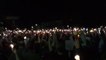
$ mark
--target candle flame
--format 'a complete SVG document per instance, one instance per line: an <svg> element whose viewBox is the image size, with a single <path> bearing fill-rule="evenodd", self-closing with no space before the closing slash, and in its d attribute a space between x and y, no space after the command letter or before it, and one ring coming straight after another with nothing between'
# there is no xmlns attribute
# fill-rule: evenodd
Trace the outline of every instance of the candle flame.
<svg viewBox="0 0 106 60"><path fill-rule="evenodd" d="M13 43L12 45L11 43L10 46L13 50L14 46Z"/></svg>
<svg viewBox="0 0 106 60"><path fill-rule="evenodd" d="M75 55L74 59L75 57L75 60L80 60L80 56L79 55Z"/></svg>

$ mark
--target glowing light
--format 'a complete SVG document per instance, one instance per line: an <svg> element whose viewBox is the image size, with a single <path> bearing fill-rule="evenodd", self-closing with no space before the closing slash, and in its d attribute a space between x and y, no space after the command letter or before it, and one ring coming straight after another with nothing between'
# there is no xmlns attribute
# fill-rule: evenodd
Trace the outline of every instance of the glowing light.
<svg viewBox="0 0 106 60"><path fill-rule="evenodd" d="M55 32L54 28L52 31Z"/></svg>
<svg viewBox="0 0 106 60"><path fill-rule="evenodd" d="M101 34L100 30L102 29L100 28L98 28L98 33Z"/></svg>
<svg viewBox="0 0 106 60"><path fill-rule="evenodd" d="M35 27L31 26L32 29Z"/></svg>
<svg viewBox="0 0 106 60"><path fill-rule="evenodd" d="M86 31L88 31L88 28L86 28Z"/></svg>
<svg viewBox="0 0 106 60"><path fill-rule="evenodd" d="M90 32L95 32L92 30L90 30Z"/></svg>
<svg viewBox="0 0 106 60"><path fill-rule="evenodd" d="M74 31L77 31L76 27L75 29L74 27Z"/></svg>
<svg viewBox="0 0 106 60"><path fill-rule="evenodd" d="M22 32L20 29L18 32Z"/></svg>
<svg viewBox="0 0 106 60"><path fill-rule="evenodd" d="M28 29L28 33L31 33L30 29L29 31Z"/></svg>
<svg viewBox="0 0 106 60"><path fill-rule="evenodd" d="M51 31L52 31L52 29L48 30Z"/></svg>
<svg viewBox="0 0 106 60"><path fill-rule="evenodd" d="M38 24L35 24L35 26L38 26Z"/></svg>
<svg viewBox="0 0 106 60"><path fill-rule="evenodd" d="M71 30L68 29L67 31L69 32Z"/></svg>
<svg viewBox="0 0 106 60"><path fill-rule="evenodd" d="M35 33L37 31L34 30L33 32Z"/></svg>
<svg viewBox="0 0 106 60"><path fill-rule="evenodd" d="M9 36L7 34L3 33L3 36Z"/></svg>
<svg viewBox="0 0 106 60"><path fill-rule="evenodd" d="M57 27L54 28L57 29Z"/></svg>
<svg viewBox="0 0 106 60"><path fill-rule="evenodd" d="M94 31L97 31L97 29L94 29Z"/></svg>
<svg viewBox="0 0 106 60"><path fill-rule="evenodd" d="M78 36L79 37L80 37L79 33Z"/></svg>
<svg viewBox="0 0 106 60"><path fill-rule="evenodd" d="M59 29L60 32L63 30Z"/></svg>
<svg viewBox="0 0 106 60"><path fill-rule="evenodd" d="M85 30L85 28L82 29Z"/></svg>
<svg viewBox="0 0 106 60"><path fill-rule="evenodd" d="M41 32L39 29L37 32L37 34Z"/></svg>
<svg viewBox="0 0 106 60"><path fill-rule="evenodd" d="M13 49L14 48L14 44L10 44L10 47Z"/></svg>
<svg viewBox="0 0 106 60"><path fill-rule="evenodd" d="M74 59L75 57L75 60L80 60L80 56L79 55L75 55Z"/></svg>
<svg viewBox="0 0 106 60"><path fill-rule="evenodd" d="M66 26L69 28L69 25Z"/></svg>
<svg viewBox="0 0 106 60"><path fill-rule="evenodd" d="M4 29L7 30L7 28Z"/></svg>
<svg viewBox="0 0 106 60"><path fill-rule="evenodd" d="M18 34L18 31L14 31L14 33Z"/></svg>
<svg viewBox="0 0 106 60"><path fill-rule="evenodd" d="M24 39L27 39L26 35L25 37L24 35Z"/></svg>

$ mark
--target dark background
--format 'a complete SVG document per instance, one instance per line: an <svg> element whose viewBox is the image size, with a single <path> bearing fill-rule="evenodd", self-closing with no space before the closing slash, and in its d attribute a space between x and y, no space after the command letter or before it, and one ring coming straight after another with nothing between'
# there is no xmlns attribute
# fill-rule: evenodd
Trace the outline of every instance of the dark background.
<svg viewBox="0 0 106 60"><path fill-rule="evenodd" d="M33 1L29 0L28 2L28 0L24 1L17 0L13 1L11 0L7 0L9 1L1 1L0 4L0 21L3 21L5 26L8 26L13 24L12 20L13 22L13 19L15 23L14 24L18 26L22 26L26 25L28 26L36 24L34 23L38 23L38 24L43 22L43 23L47 22L45 23L54 22L55 24L55 21L60 21L62 26L62 24L64 25L68 25L66 24L73 25L82 25L86 26L91 25L89 26L93 25L91 26L98 25L105 25L106 15L106 3L102 1L103 2L99 1L45 1L47 0L42 1L38 0L40 1ZM11 18L8 18L9 17Z"/></svg>

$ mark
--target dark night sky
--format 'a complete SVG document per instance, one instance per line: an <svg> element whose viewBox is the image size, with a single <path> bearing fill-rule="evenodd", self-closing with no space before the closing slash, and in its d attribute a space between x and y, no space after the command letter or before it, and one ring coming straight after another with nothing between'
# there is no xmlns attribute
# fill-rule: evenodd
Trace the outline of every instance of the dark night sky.
<svg viewBox="0 0 106 60"><path fill-rule="evenodd" d="M106 3L105 3L98 1L76 1L78 2L74 1L44 1L46 0L42 1L30 1L32 0L26 1L28 0L24 1L18 1L20 0L10 1L8 0L8 2L4 1L0 2L0 15L1 17L8 16L17 16L21 18L18 21L24 22L26 19L28 23L31 22L29 23L36 22L41 22L54 20L58 20L67 21L71 20L78 23L90 22L91 23L90 21L93 21L94 22L98 20L100 22L104 22L104 21L106 18Z"/></svg>

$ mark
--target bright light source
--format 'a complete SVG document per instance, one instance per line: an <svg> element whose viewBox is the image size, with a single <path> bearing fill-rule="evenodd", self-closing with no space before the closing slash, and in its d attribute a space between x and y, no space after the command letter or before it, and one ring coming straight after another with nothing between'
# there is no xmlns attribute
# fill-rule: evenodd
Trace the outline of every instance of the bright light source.
<svg viewBox="0 0 106 60"><path fill-rule="evenodd" d="M101 31L100 33L101 29L102 28L98 28L98 33L101 34Z"/></svg>
<svg viewBox="0 0 106 60"><path fill-rule="evenodd" d="M60 28L59 31L62 31Z"/></svg>
<svg viewBox="0 0 106 60"><path fill-rule="evenodd" d="M3 33L3 36L9 36L7 34Z"/></svg>
<svg viewBox="0 0 106 60"><path fill-rule="evenodd" d="M79 33L78 36L79 37L80 37Z"/></svg>
<svg viewBox="0 0 106 60"><path fill-rule="evenodd" d="M90 32L95 32L92 30L90 30Z"/></svg>
<svg viewBox="0 0 106 60"><path fill-rule="evenodd" d="M34 30L33 32L35 33L37 31Z"/></svg>
<svg viewBox="0 0 106 60"><path fill-rule="evenodd" d="M55 32L54 28L52 31Z"/></svg>
<svg viewBox="0 0 106 60"><path fill-rule="evenodd" d="M24 39L27 39L26 35L25 37L24 35Z"/></svg>
<svg viewBox="0 0 106 60"><path fill-rule="evenodd" d="M10 47L13 49L14 48L14 44L10 44Z"/></svg>
<svg viewBox="0 0 106 60"><path fill-rule="evenodd" d="M97 31L97 29L94 29L94 31Z"/></svg>
<svg viewBox="0 0 106 60"><path fill-rule="evenodd" d="M79 55L75 55L74 59L75 57L75 60L80 60L80 56Z"/></svg>
<svg viewBox="0 0 106 60"><path fill-rule="evenodd" d="M88 28L86 28L86 31L88 31Z"/></svg>
<svg viewBox="0 0 106 60"><path fill-rule="evenodd" d="M74 31L77 31L76 27L75 29L74 27Z"/></svg>
<svg viewBox="0 0 106 60"><path fill-rule="evenodd" d="M85 30L85 28L82 29Z"/></svg>
<svg viewBox="0 0 106 60"><path fill-rule="evenodd" d="M20 29L18 32L22 32Z"/></svg>

